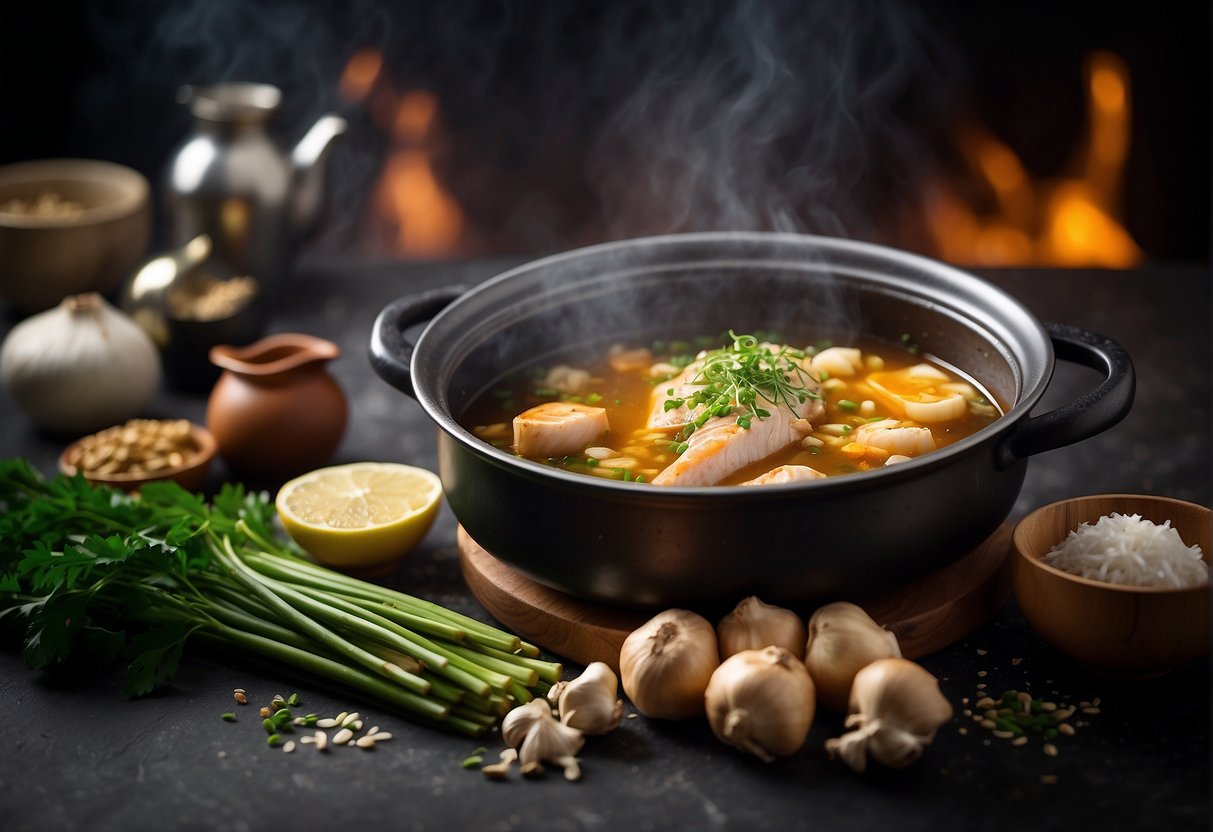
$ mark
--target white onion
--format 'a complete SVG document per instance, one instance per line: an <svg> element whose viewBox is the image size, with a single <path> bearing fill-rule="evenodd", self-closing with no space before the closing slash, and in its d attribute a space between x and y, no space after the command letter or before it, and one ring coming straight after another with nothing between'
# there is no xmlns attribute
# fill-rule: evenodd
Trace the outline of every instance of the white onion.
<svg viewBox="0 0 1213 832"><path fill-rule="evenodd" d="M54 433L81 435L137 417L153 396L161 377L160 355L150 337L132 320L95 293L68 297L59 306L28 318L12 329L0 350L0 376L18 406L39 426Z"/></svg>

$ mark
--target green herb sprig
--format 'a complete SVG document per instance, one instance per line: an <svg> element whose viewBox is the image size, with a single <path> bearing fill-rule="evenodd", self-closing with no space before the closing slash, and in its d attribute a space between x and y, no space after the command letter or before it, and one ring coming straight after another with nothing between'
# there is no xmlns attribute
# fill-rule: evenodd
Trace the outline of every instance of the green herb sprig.
<svg viewBox="0 0 1213 832"><path fill-rule="evenodd" d="M683 440L713 417L725 417L737 412L736 425L749 430L754 419L766 419L772 414L760 401L776 408L785 406L794 413L807 401L821 397L816 389L817 381L800 363L806 356L806 352L784 345L776 351L761 344L755 335L739 335L730 329L731 344L706 353L700 369L686 384L699 388L690 397L676 398L672 387L667 392L668 397L663 406L666 412L686 405L692 411L698 411L692 421L685 426L679 436Z"/></svg>
<svg viewBox="0 0 1213 832"><path fill-rule="evenodd" d="M407 715L477 737L516 704L523 704L560 678L561 665L537 659L538 649L514 636L430 602L319 567L272 533L275 510L267 495L247 493L240 486L225 485L210 503L172 483L150 483L136 496L89 484L81 477L46 480L23 460L0 460L0 618L24 621L24 657L31 668L47 667L75 656L127 658L126 692L136 697L174 678L186 642L203 641L260 655L301 672L324 678ZM283 708L265 726L271 738L289 727L290 710Z"/></svg>

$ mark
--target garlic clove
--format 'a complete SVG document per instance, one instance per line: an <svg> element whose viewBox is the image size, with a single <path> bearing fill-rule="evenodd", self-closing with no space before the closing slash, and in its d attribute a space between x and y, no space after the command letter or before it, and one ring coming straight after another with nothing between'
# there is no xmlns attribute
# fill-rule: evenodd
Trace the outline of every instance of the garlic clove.
<svg viewBox="0 0 1213 832"><path fill-rule="evenodd" d="M704 694L713 671L720 665L716 634L711 624L701 616L687 610L673 609L658 614L628 636L622 645L620 657L621 679L625 693L642 714L653 718L683 719L701 715L704 711Z"/></svg>
<svg viewBox="0 0 1213 832"><path fill-rule="evenodd" d="M744 599L727 615L721 620L717 627L720 656L724 659L744 650L758 650L771 645L781 647L799 659L804 659L806 642L806 626L800 616L789 610L765 603L753 595Z"/></svg>
<svg viewBox="0 0 1213 832"><path fill-rule="evenodd" d="M569 682L561 682L552 687L552 691L559 689L556 699L561 722L586 734L597 735L605 734L617 727L623 715L623 702L617 698L618 679L609 666L602 662L595 662L590 664L580 676Z"/></svg>
<svg viewBox="0 0 1213 832"><path fill-rule="evenodd" d="M509 712L503 720L501 730L503 739L511 746L518 749L518 760L525 768L534 769L535 765L547 761L562 765L568 773L568 760L573 759L584 743L584 737L581 731L560 723L554 718L549 704L544 699L536 699Z"/></svg>
<svg viewBox="0 0 1213 832"><path fill-rule="evenodd" d="M953 711L951 704L942 693L935 677L919 665L901 658L889 658L873 662L856 674L850 697L851 714L847 717L846 727L855 729L838 738L827 740L826 749L831 756L839 755L849 767L858 772L864 771L868 757L892 768L906 767L921 757L925 747L932 742L939 727L951 718Z"/></svg>
<svg viewBox="0 0 1213 832"><path fill-rule="evenodd" d="M769 646L761 650L742 651L726 659L713 674L705 694L705 705L712 730L721 741L769 762L777 756L788 756L803 746L815 715L816 698L812 680L802 662L782 647Z"/></svg>
<svg viewBox="0 0 1213 832"><path fill-rule="evenodd" d="M857 605L845 602L837 602L819 608L809 620L808 635L804 662L815 684L819 701L826 707L838 711L846 711L853 679L860 670L869 664L880 659L901 657L901 652L895 635L882 627Z"/></svg>

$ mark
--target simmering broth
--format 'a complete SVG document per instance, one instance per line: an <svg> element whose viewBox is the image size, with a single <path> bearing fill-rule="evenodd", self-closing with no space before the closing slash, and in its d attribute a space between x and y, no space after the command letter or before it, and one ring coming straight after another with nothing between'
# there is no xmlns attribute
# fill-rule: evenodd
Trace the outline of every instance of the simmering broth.
<svg viewBox="0 0 1213 832"><path fill-rule="evenodd" d="M525 368L497 381L473 402L460 421L479 438L509 452L588 476L659 485L758 485L849 474L895 464L953 443L976 432L1001 415L991 396L952 368L924 356L906 336L899 343L873 338L856 339L843 346L816 339L785 339L774 333L745 336L729 334L720 337L645 344L616 344L600 355L568 354L556 362Z"/></svg>

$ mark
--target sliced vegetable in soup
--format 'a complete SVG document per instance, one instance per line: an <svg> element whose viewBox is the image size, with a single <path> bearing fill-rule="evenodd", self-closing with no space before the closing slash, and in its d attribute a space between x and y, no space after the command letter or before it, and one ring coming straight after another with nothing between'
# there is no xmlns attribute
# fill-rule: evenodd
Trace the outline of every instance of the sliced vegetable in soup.
<svg viewBox="0 0 1213 832"><path fill-rule="evenodd" d="M479 438L515 454L588 475L662 486L759 485L795 482L871 470L911 459L969 436L1002 415L989 396L954 371L923 356L906 336L899 345L870 338L846 347L823 342L807 347L791 345L773 334L741 335L730 332L723 338L633 346L616 344L598 358L532 368L507 378L473 403L463 420Z"/></svg>

